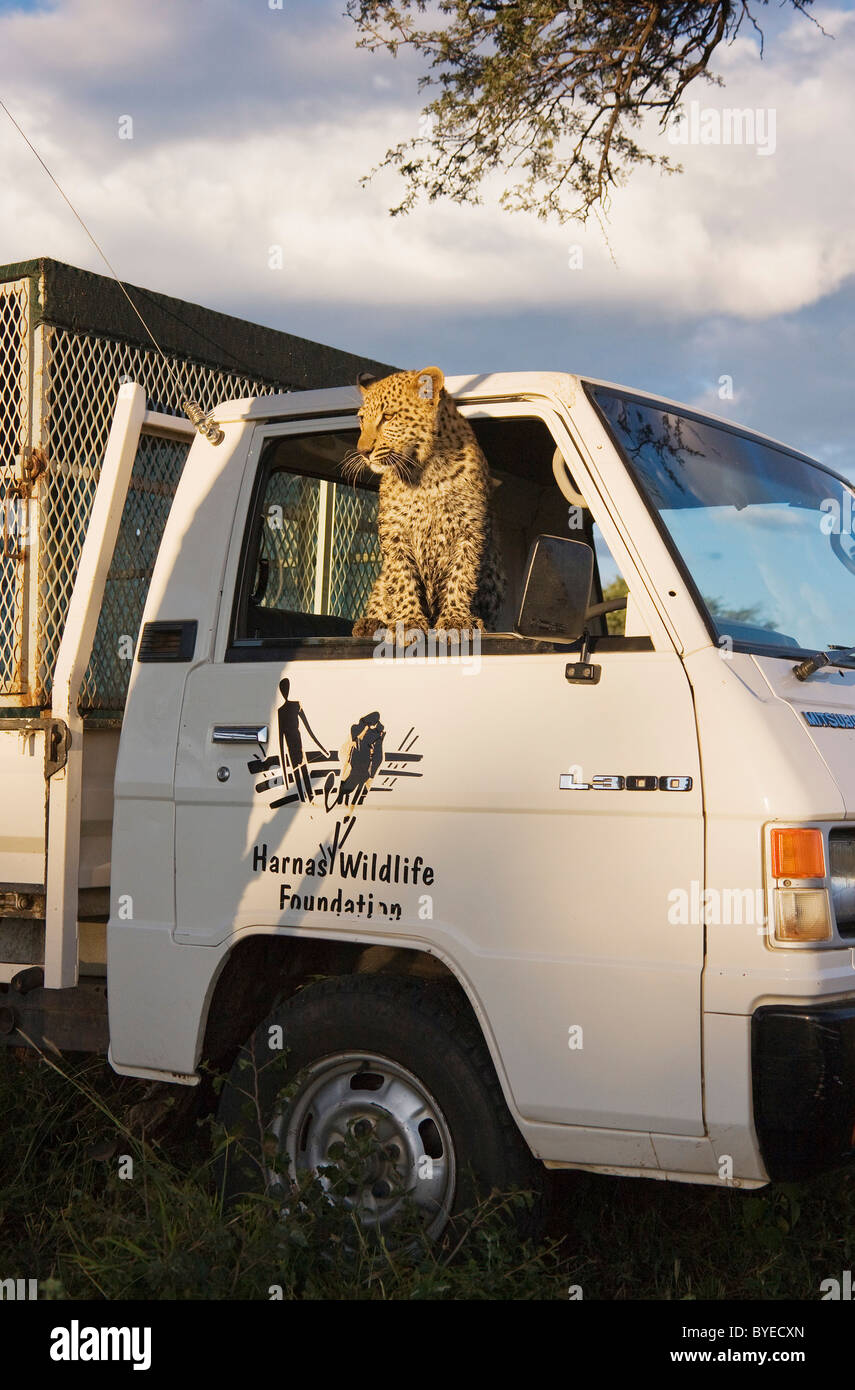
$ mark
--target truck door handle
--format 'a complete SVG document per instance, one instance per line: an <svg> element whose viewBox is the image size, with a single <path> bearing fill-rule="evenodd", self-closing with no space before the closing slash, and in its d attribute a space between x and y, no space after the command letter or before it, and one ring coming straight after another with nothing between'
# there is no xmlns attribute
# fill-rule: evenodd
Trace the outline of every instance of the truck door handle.
<svg viewBox="0 0 855 1390"><path fill-rule="evenodd" d="M267 725L222 725L213 727L212 742L216 744L245 744L266 746L269 739L269 729Z"/></svg>

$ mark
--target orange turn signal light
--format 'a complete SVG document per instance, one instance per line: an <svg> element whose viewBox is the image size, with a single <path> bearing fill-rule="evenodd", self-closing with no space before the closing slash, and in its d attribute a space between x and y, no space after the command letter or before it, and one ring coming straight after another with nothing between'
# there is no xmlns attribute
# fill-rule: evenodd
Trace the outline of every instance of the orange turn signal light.
<svg viewBox="0 0 855 1390"><path fill-rule="evenodd" d="M814 828L784 828L771 830L772 876L776 879L788 879L825 878L823 838L822 831Z"/></svg>

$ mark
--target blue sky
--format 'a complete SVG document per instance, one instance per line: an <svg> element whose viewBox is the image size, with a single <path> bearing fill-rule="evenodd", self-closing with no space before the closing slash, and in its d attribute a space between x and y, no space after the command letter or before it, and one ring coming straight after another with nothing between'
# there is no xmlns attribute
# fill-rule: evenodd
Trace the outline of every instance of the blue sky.
<svg viewBox="0 0 855 1390"><path fill-rule="evenodd" d="M502 182L493 179L477 209L439 203L394 220L386 212L401 190L393 174L358 185L388 146L419 132L418 62L359 51L342 0L285 0L281 12L258 0L148 0L145 5L105 6L101 0L14 4L0 0L0 90L126 279L407 367L437 362L448 373L518 368L580 371L671 396L763 429L853 474L851 383L855 366L855 193L850 136L855 126L855 4L814 7L833 40L777 3L762 15L768 43L762 63L750 29L716 61L726 86L693 85L686 96L703 110L733 107L775 113L775 153L722 144L674 146L656 130L648 138L684 164L681 176L641 171L616 195L607 228L615 265L595 224L558 226L497 209ZM98 270L97 256L13 129L0 125L4 194L0 224L0 262L44 254ZM120 119L131 116L133 139L119 139ZM282 269L270 268L270 247L282 247ZM732 378L732 400L721 396L722 377Z"/></svg>

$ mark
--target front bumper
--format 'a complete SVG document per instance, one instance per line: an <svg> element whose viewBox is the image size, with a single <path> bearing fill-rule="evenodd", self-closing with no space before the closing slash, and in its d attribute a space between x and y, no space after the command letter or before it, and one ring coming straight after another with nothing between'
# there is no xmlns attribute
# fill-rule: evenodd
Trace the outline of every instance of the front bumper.
<svg viewBox="0 0 855 1390"><path fill-rule="evenodd" d="M770 1179L777 1181L796 1181L855 1162L855 1001L843 1003L762 1006L753 1013L751 1037L754 1121L763 1161Z"/></svg>

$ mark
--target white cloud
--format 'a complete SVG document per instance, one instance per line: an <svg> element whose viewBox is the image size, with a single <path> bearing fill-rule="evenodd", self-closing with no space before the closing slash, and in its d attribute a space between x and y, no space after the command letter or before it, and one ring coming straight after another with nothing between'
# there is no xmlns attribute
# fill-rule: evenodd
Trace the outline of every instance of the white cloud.
<svg viewBox="0 0 855 1390"><path fill-rule="evenodd" d="M402 187L393 175L360 189L358 180L390 145L418 132L419 97L402 105L394 63L381 72L371 57L354 49L354 28L338 16L340 6L298 12L297 38L280 12L247 22L234 6L219 7L207 29L188 0L147 0L146 6L106 7L94 0L62 0L55 12L0 16L0 63L16 101L13 108L124 277L180 296L232 307L269 295L273 320L284 303L315 301L455 310L555 309L565 313L618 304L661 321L710 314L757 318L798 310L837 290L855 271L855 187L849 173L851 130L855 124L855 15L840 11L823 21L838 37L829 41L799 16L769 47L761 65L752 40L743 36L720 59L727 87L695 86L688 95L705 106L776 108L776 153L765 158L746 147L658 145L685 165L682 176L640 170L615 196L608 232L616 268L595 225L558 227L496 209L494 179L480 208L438 203L393 220L385 211ZM44 254L101 269L87 242L18 135L5 122L0 129L5 188L0 261ZM135 140L119 141L115 121L126 110L135 116ZM584 270L568 269L568 246L583 245ZM284 270L268 269L268 247L284 246Z"/></svg>

